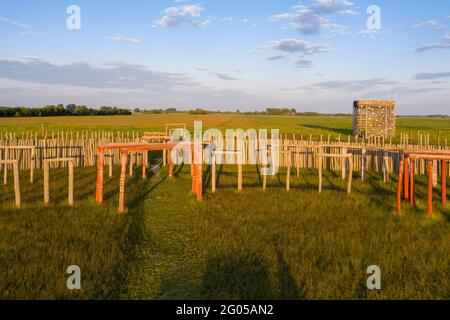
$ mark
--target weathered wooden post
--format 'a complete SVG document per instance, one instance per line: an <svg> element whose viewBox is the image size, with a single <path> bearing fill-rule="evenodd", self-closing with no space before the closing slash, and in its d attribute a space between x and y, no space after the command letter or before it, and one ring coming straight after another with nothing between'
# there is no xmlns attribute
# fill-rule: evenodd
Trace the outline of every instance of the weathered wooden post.
<svg viewBox="0 0 450 320"><path fill-rule="evenodd" d="M351 194L352 186L353 167L353 161L352 156L353 155L349 154L348 159L348 163L349 169L348 178L347 193L350 194Z"/></svg>
<svg viewBox="0 0 450 320"><path fill-rule="evenodd" d="M365 148L361 150L361 180L363 181L365 180L366 170L366 164L367 160L366 155L367 152Z"/></svg>
<svg viewBox="0 0 450 320"><path fill-rule="evenodd" d="M172 152L168 152L169 162L169 177L172 178L173 176L173 171L174 165L172 156Z"/></svg>
<svg viewBox="0 0 450 320"><path fill-rule="evenodd" d="M213 153L211 159L212 163L211 164L211 174L212 192L215 193L216 191L216 158L213 151Z"/></svg>
<svg viewBox="0 0 450 320"><path fill-rule="evenodd" d="M68 182L68 204L69 206L73 206L74 190L74 185L73 187L74 179L74 172L73 174L74 168L74 162L72 161L68 161L68 169L69 173Z"/></svg>
<svg viewBox="0 0 450 320"><path fill-rule="evenodd" d="M143 151L142 156L142 177L143 179L146 178L147 161L146 160L147 151Z"/></svg>
<svg viewBox="0 0 450 320"><path fill-rule="evenodd" d="M34 146L31 150L30 161L31 161L30 168L30 182L33 183L34 183L34 178L35 160L35 155L36 153L35 148Z"/></svg>
<svg viewBox="0 0 450 320"><path fill-rule="evenodd" d="M102 204L103 202L103 182L104 152L104 148L100 145L97 149L97 155L98 153L97 160L97 172L96 193L96 200L97 204Z"/></svg>
<svg viewBox="0 0 450 320"><path fill-rule="evenodd" d="M263 191L266 191L267 187L267 174L264 174L263 177ZM267 168L265 167L264 167L262 168Z"/></svg>
<svg viewBox="0 0 450 320"><path fill-rule="evenodd" d="M414 206L415 198L414 183L414 179L415 169L414 171L415 165L415 160L411 160L410 177L410 182L409 180L410 186L410 195L409 193L410 199L410 208L413 208Z"/></svg>
<svg viewBox="0 0 450 320"><path fill-rule="evenodd" d="M323 158L321 153L319 154L318 155L318 163L319 169L318 167L319 171L319 193L323 192L322 191L322 166Z"/></svg>
<svg viewBox="0 0 450 320"><path fill-rule="evenodd" d="M243 172L242 163L238 163L238 191L242 191L242 176Z"/></svg>
<svg viewBox="0 0 450 320"><path fill-rule="evenodd" d="M126 171L127 159L128 155L127 152L122 152L121 150L120 154L121 166L120 176L119 189L119 214L123 214L125 210L124 202L125 192Z"/></svg>
<svg viewBox="0 0 450 320"><path fill-rule="evenodd" d="M445 207L447 203L447 191L446 187L447 181L447 160L442 160L441 165L441 172L442 196L442 203L443 207Z"/></svg>
<svg viewBox="0 0 450 320"><path fill-rule="evenodd" d="M129 176L132 177L133 175L134 161L133 154L131 153L129 153L130 162L129 163Z"/></svg>
<svg viewBox="0 0 450 320"><path fill-rule="evenodd" d="M401 210L401 202L402 190L402 186L404 170L404 159L401 159L400 162L400 166L398 179L397 192L397 207L396 205L397 213L399 214Z"/></svg>
<svg viewBox="0 0 450 320"><path fill-rule="evenodd" d="M49 201L49 162L45 161L44 162L44 204L47 205L48 205Z"/></svg>
<svg viewBox="0 0 450 320"><path fill-rule="evenodd" d="M4 185L8 184L7 183L8 169L8 165L6 161L4 164ZM8 157L9 149L5 149L4 158L4 160L8 160Z"/></svg>
<svg viewBox="0 0 450 320"><path fill-rule="evenodd" d="M341 174L343 181L346 177L346 165L347 163L346 158L342 157L341 160ZM347 153L347 148L343 147L341 151L342 155L348 154Z"/></svg>
<svg viewBox="0 0 450 320"><path fill-rule="evenodd" d="M428 199L427 203L428 207L428 214L431 219L433 212L432 200L433 186L433 164L430 160L427 165L428 177Z"/></svg>
<svg viewBox="0 0 450 320"><path fill-rule="evenodd" d="M404 162L404 199L409 199L409 167L410 161L409 157L405 157Z"/></svg>
<svg viewBox="0 0 450 320"><path fill-rule="evenodd" d="M383 174L384 182L387 183L389 182L389 174L390 176L389 167L389 159L386 152L383 152L383 170L384 176Z"/></svg>
<svg viewBox="0 0 450 320"><path fill-rule="evenodd" d="M111 148L109 151L109 177L111 178L113 175L113 151Z"/></svg>
<svg viewBox="0 0 450 320"><path fill-rule="evenodd" d="M20 207L21 203L20 190L19 172L19 168L18 161L17 161L13 163L14 179L15 200L16 207Z"/></svg>

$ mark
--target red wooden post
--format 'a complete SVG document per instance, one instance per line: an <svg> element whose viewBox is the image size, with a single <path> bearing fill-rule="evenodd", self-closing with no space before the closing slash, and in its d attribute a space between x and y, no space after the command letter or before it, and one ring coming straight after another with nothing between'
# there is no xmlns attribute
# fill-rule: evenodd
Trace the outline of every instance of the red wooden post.
<svg viewBox="0 0 450 320"><path fill-rule="evenodd" d="M123 214L125 210L124 202L125 192L125 187L127 159L127 152L122 152L120 153L121 165L120 179L119 192L119 214Z"/></svg>
<svg viewBox="0 0 450 320"><path fill-rule="evenodd" d="M192 164L191 169L192 167L192 191L193 193L197 193L196 188L196 183L197 183L196 179L197 173L196 174L197 166Z"/></svg>
<svg viewBox="0 0 450 320"><path fill-rule="evenodd" d="M401 203L402 185L404 169L404 162L403 158L400 162L400 167L398 180L397 193L397 213L400 213L401 209Z"/></svg>
<svg viewBox="0 0 450 320"><path fill-rule="evenodd" d="M410 195L409 193L410 199L410 208L413 208L414 206L415 199L414 188L415 188L414 183L414 169L415 161L413 160L411 160L410 165L410 179L409 184L410 182Z"/></svg>
<svg viewBox="0 0 450 320"><path fill-rule="evenodd" d="M96 200L97 204L102 204L103 200L103 181L104 161L104 148L100 146L99 146L97 150L98 150L97 169L97 173L96 194Z"/></svg>
<svg viewBox="0 0 450 320"><path fill-rule="evenodd" d="M406 156L404 163L404 199L408 199L409 197L409 169L410 159L407 157Z"/></svg>
<svg viewBox="0 0 450 320"><path fill-rule="evenodd" d="M441 168L441 172L442 190L442 203L443 207L445 207L447 203L447 192L446 188L447 180L447 160L442 160Z"/></svg>
<svg viewBox="0 0 450 320"><path fill-rule="evenodd" d="M432 202L433 182L433 165L431 161L427 163L428 175L428 214L431 219L433 212Z"/></svg>

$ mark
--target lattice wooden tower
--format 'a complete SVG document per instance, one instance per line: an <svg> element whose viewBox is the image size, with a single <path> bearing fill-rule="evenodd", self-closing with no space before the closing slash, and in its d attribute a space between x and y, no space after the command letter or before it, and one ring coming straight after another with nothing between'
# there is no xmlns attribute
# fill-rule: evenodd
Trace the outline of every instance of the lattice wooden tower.
<svg viewBox="0 0 450 320"><path fill-rule="evenodd" d="M359 100L354 102L353 130L353 134L365 138L377 137L394 138L395 136L396 125L395 106L396 102L393 100Z"/></svg>

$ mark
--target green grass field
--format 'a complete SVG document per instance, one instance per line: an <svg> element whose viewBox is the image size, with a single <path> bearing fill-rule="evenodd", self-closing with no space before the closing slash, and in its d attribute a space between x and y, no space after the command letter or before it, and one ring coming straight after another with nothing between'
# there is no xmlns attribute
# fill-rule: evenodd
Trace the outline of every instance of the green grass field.
<svg viewBox="0 0 450 320"><path fill-rule="evenodd" d="M22 209L15 209L11 176L8 185L0 185L0 298L9 299L251 299L450 299L450 207L444 208L440 205L440 187L434 190L435 215L431 220L426 216L426 182L424 177L418 177L417 208L412 210L404 203L401 217L395 214L396 176L392 175L390 183L384 184L380 174L370 174L364 183L355 172L352 196L347 196L340 173L327 172L324 181L324 191L320 196L317 191L318 179L316 170L303 169L299 178L293 176L289 193L284 188L285 171L273 178L268 178L268 189L263 193L260 178L254 166L244 167L244 190L239 193L236 189L237 177L232 166L219 167L218 190L214 195L210 191L208 168L204 167L206 194L200 204L190 192L191 180L188 166L175 168L174 178L168 178L167 167L155 173L148 169L149 179L139 178L138 167L134 178L127 178L126 216L117 215L119 172L115 166L113 179L105 178L105 203L101 208L94 202L96 168L75 168L75 207L67 207L67 172L63 169L51 170L51 206L43 206L42 172L38 172L34 184L30 184L25 173L21 175ZM204 120L204 127L216 126L220 128L243 127L270 128L280 126L283 132L335 132L329 129L349 130L350 118L274 118L227 115L220 117L213 115ZM110 129L161 130L165 122L192 122L195 116L177 115L172 118L145 115L130 117L134 122L116 118L46 118L46 125L53 128L86 129L90 127ZM419 119L402 119L402 129L414 131L450 132L448 120L428 119L421 125ZM1 130L40 130L40 119L0 119ZM366 270L371 264L381 267L382 291L369 291L366 287ZM66 288L66 270L69 265L77 265L81 267L82 289L71 291Z"/></svg>
<svg viewBox="0 0 450 320"><path fill-rule="evenodd" d="M0 118L0 131L14 132L33 131L41 132L43 128L49 132L60 130L91 130L132 131L144 132L149 131L165 131L165 123L186 123L189 130L193 130L193 124L195 120L201 120L204 128L216 128L220 130L241 128L246 129L250 128L259 129L280 129L282 133L291 134L304 135L305 140L310 135L317 137L322 134L326 137L329 133L332 138L337 138L340 134L342 138L352 134L352 116L315 116L309 117L295 116L261 116L229 114L192 115L180 113L178 114L169 114L155 115L141 114L129 116L120 116L98 117L94 116L82 117L10 118ZM430 133L430 144L440 142L443 146L446 138L450 142L450 118L427 118L399 117L397 128L397 142L400 134L408 134L417 142L418 133Z"/></svg>

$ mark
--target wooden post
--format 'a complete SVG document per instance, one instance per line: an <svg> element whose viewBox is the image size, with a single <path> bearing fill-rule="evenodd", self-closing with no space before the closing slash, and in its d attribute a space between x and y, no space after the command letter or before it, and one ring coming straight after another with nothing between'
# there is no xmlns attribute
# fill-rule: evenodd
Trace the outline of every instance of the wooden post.
<svg viewBox="0 0 450 320"><path fill-rule="evenodd" d="M35 150L34 146L31 150L31 156L30 154L31 159L30 170L30 182L33 183L34 183L34 178L35 160Z"/></svg>
<svg viewBox="0 0 450 320"><path fill-rule="evenodd" d="M447 181L447 160L442 160L441 165L441 171L442 197L442 206L445 207L447 203L447 191L446 187Z"/></svg>
<svg viewBox="0 0 450 320"><path fill-rule="evenodd" d="M74 180L74 176L73 172L74 168L74 163L73 161L69 161L68 164L69 177L68 178L68 204L69 206L73 206L74 188L74 184L73 186Z"/></svg>
<svg viewBox="0 0 450 320"><path fill-rule="evenodd" d="M47 205L48 205L49 201L49 163L45 161L44 162L44 204Z"/></svg>
<svg viewBox="0 0 450 320"><path fill-rule="evenodd" d="M121 167L120 175L119 194L119 214L123 214L125 210L124 202L125 192L126 171L127 159L128 156L126 152L122 152L120 153Z"/></svg>
<svg viewBox="0 0 450 320"><path fill-rule="evenodd" d="M410 159L407 157L406 156L404 163L404 199L409 199L409 169Z"/></svg>
<svg viewBox="0 0 450 320"><path fill-rule="evenodd" d="M142 156L142 177L143 179L146 178L146 168L147 170L146 159L147 151L143 151Z"/></svg>
<svg viewBox="0 0 450 320"><path fill-rule="evenodd" d="M410 195L409 193L410 199L410 208L414 208L415 196L414 187L415 189L414 182L414 169L415 161L413 160L411 160L410 177L410 182L409 180L410 186Z"/></svg>
<svg viewBox="0 0 450 320"><path fill-rule="evenodd" d="M164 149L163 152L163 167L166 167L167 161L167 150Z"/></svg>
<svg viewBox="0 0 450 320"><path fill-rule="evenodd" d="M433 187L436 187L438 184L438 162L437 160L433 160Z"/></svg>
<svg viewBox="0 0 450 320"><path fill-rule="evenodd" d="M193 165L191 165L192 171L192 186L191 191L196 194L197 193L196 186L197 188L196 182L197 184L196 178L197 174L196 169L197 169L196 165L191 164Z"/></svg>
<svg viewBox="0 0 450 320"><path fill-rule="evenodd" d="M6 185L7 184L8 166L7 162L5 162L4 165L4 185ZM8 156L9 150L7 149L5 149L4 158L4 160L8 160Z"/></svg>
<svg viewBox="0 0 450 320"><path fill-rule="evenodd" d="M345 158L341 158L341 174L343 181L346 177L346 164L347 162ZM347 153L347 148L342 148L341 152L343 155Z"/></svg>
<svg viewBox="0 0 450 320"><path fill-rule="evenodd" d="M431 219L433 212L432 200L433 186L433 165L431 161L429 161L427 165L428 177L428 204L428 214Z"/></svg>
<svg viewBox="0 0 450 320"><path fill-rule="evenodd" d="M200 201L202 200L202 164L195 164L196 169L197 173L196 178L196 186L197 200Z"/></svg>
<svg viewBox="0 0 450 320"><path fill-rule="evenodd" d="M400 166L398 179L397 194L397 207L396 205L397 213L399 214L401 210L401 204L402 186L404 170L404 160L403 158L400 162Z"/></svg>
<svg viewBox="0 0 450 320"><path fill-rule="evenodd" d="M366 149L362 149L361 154L361 180L363 181L365 180L366 168L366 160L367 162L366 155Z"/></svg>
<svg viewBox="0 0 450 320"><path fill-rule="evenodd" d="M97 169L97 173L96 192L96 200L97 204L102 204L103 202L103 185L104 155L104 150L102 147L98 147Z"/></svg>
<svg viewBox="0 0 450 320"><path fill-rule="evenodd" d="M15 199L15 204L17 208L19 208L21 204L20 191L19 171L19 166L18 161L14 161L13 164L14 181Z"/></svg>
<svg viewBox="0 0 450 320"><path fill-rule="evenodd" d="M286 186L286 190L289 191L290 189L290 176L291 168L289 165L287 168Z"/></svg>
<svg viewBox="0 0 450 320"><path fill-rule="evenodd" d="M319 177L319 193L323 192L322 191L322 160L323 162L322 154L320 154L318 155Z"/></svg>
<svg viewBox="0 0 450 320"><path fill-rule="evenodd" d="M242 169L243 171L242 165L240 162L238 165L238 190L239 192L242 191Z"/></svg>
<svg viewBox="0 0 450 320"><path fill-rule="evenodd" d="M212 192L215 193L216 191L216 158L214 154L213 154L211 158L212 163L211 166L211 176L212 188Z"/></svg>
<svg viewBox="0 0 450 320"><path fill-rule="evenodd" d="M172 151L171 153L169 149L168 155L169 159L169 176L170 178L173 177L173 168L174 166L172 156Z"/></svg>
<svg viewBox="0 0 450 320"><path fill-rule="evenodd" d="M351 194L352 186L353 167L353 160L351 155L349 155L348 159L349 169L348 178L347 193L350 194Z"/></svg>
<svg viewBox="0 0 450 320"><path fill-rule="evenodd" d="M267 185L267 176L265 173L263 176L263 191L266 191Z"/></svg>
<svg viewBox="0 0 450 320"><path fill-rule="evenodd" d="M109 154L109 177L111 178L113 175L113 151L114 150L110 149Z"/></svg>
<svg viewBox="0 0 450 320"><path fill-rule="evenodd" d="M386 157L386 152L384 152L383 158L383 162L384 178L384 182L387 183L389 182L389 174L390 176L389 169L389 159L387 155Z"/></svg>
<svg viewBox="0 0 450 320"><path fill-rule="evenodd" d="M131 177L133 176L133 172L134 162L133 153L129 153L130 160L129 167L129 176Z"/></svg>

